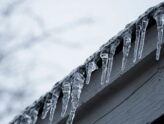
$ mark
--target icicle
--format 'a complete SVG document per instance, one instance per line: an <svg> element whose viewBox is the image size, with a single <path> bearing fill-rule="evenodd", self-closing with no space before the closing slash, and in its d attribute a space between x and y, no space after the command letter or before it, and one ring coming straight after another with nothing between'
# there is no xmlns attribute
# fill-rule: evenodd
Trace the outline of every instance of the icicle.
<svg viewBox="0 0 164 124"><path fill-rule="evenodd" d="M31 110L31 114L32 116L31 117L33 121L32 120L32 124L35 124L38 118L38 111L34 109L35 110Z"/></svg>
<svg viewBox="0 0 164 124"><path fill-rule="evenodd" d="M15 120L14 124L32 124L32 121L31 117L27 114L25 113L21 115Z"/></svg>
<svg viewBox="0 0 164 124"><path fill-rule="evenodd" d="M87 75L86 80L86 84L89 84L90 83L90 79L92 72L98 69L98 67L95 62L96 61L91 61L93 62L89 62L86 66L88 67L86 67L87 71L86 77Z"/></svg>
<svg viewBox="0 0 164 124"><path fill-rule="evenodd" d="M30 109L32 110L28 110L30 111L29 114L31 117L32 123L29 124L35 124L38 118L38 111L34 109Z"/></svg>
<svg viewBox="0 0 164 124"><path fill-rule="evenodd" d="M63 94L62 103L62 109L61 116L64 117L65 113L66 113L69 101L71 92L71 81L70 83L68 79L62 83L62 90Z"/></svg>
<svg viewBox="0 0 164 124"><path fill-rule="evenodd" d="M43 110L41 117L41 119L45 119L51 107L52 99L52 93L48 93L45 100Z"/></svg>
<svg viewBox="0 0 164 124"><path fill-rule="evenodd" d="M141 23L137 23L136 26L136 36L135 43L134 52L134 56L133 63L135 63L137 61L138 53L139 46L141 34L141 27L142 29Z"/></svg>
<svg viewBox="0 0 164 124"><path fill-rule="evenodd" d="M141 30L140 42L138 52L138 59L141 59L144 46L145 37L146 33L146 30L148 25L149 19L146 17L145 16L142 20L141 24L142 23L141 27L142 25Z"/></svg>
<svg viewBox="0 0 164 124"><path fill-rule="evenodd" d="M123 57L122 62L121 71L124 71L127 61L128 55L129 57L129 53L131 46L131 30L130 32L129 30L125 32L123 36Z"/></svg>
<svg viewBox="0 0 164 124"><path fill-rule="evenodd" d="M52 124L53 120L53 118L55 111L57 103L61 90L59 86L57 86L53 88L52 95L52 99L50 111L50 115L49 120L50 120L50 124Z"/></svg>
<svg viewBox="0 0 164 124"><path fill-rule="evenodd" d="M112 69L113 63L113 58L115 54L116 49L117 47L120 43L117 39L116 41L113 41L115 42L110 45L110 52L109 56L108 60L109 58L108 62L107 71L106 78L106 82L107 84L110 80L110 77Z"/></svg>
<svg viewBox="0 0 164 124"><path fill-rule="evenodd" d="M23 114L22 118L21 119L20 124L32 124L32 120L30 116L26 114Z"/></svg>
<svg viewBox="0 0 164 124"><path fill-rule="evenodd" d="M38 112L35 108L27 107L26 110L21 114L23 115L18 116L14 121L13 123L9 123L12 124L35 124L37 120L38 116Z"/></svg>
<svg viewBox="0 0 164 124"><path fill-rule="evenodd" d="M78 72L74 73L74 74L72 78L72 85L71 100L71 107L72 105L71 109L70 114L67 121L67 124L72 124L73 122L73 121L75 114L76 110L78 106L81 93L84 83L85 80L83 72L79 73L81 72Z"/></svg>
<svg viewBox="0 0 164 124"><path fill-rule="evenodd" d="M108 62L109 58L108 60L109 56L107 52L102 52L100 55L100 56L102 60L102 68L101 81L101 85L103 85L106 81L107 70Z"/></svg>
<svg viewBox="0 0 164 124"><path fill-rule="evenodd" d="M163 39L163 35L164 25L164 11L162 7L161 9L157 10L154 15L154 19L156 20L158 35L157 47L156 56L156 60L159 60L160 56L161 47Z"/></svg>

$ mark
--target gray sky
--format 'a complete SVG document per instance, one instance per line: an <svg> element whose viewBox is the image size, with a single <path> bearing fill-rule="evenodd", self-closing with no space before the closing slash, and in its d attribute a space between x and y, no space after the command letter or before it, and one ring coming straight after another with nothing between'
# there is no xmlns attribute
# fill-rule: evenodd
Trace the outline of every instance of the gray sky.
<svg viewBox="0 0 164 124"><path fill-rule="evenodd" d="M85 58L95 51L104 43L113 36L117 34L121 30L123 29L125 25L134 20L140 15L144 12L150 7L162 2L162 0L122 0L124 1L118 0L80 0L82 1L73 0L65 1L67 0L60 1L44 0L38 0L32 7L37 14L44 19L45 23L47 29L51 29L52 27L56 28L55 31L57 38L61 39L65 42L59 42L56 51L54 55L56 62L63 64L66 69L66 73L67 73L80 64L84 62ZM59 45L63 43L70 44L70 46L64 45ZM72 49L68 48L72 45ZM76 62L74 60L76 56ZM67 63L64 64L65 60ZM59 28L63 28L65 30ZM68 56L69 53L69 58Z"/></svg>
<svg viewBox="0 0 164 124"><path fill-rule="evenodd" d="M79 1L75 0L66 1L52 1L50 0L46 1L42 0L42 2L34 7L32 7L36 9L36 13L44 18L46 24L49 28L54 27L59 28L57 27L67 26L69 30L56 31L56 36L64 41L64 43L72 44L72 48L70 50L69 46L65 46L59 45L55 51L54 55L56 62L61 64L65 69L64 73L59 77L59 79L70 72L74 68L83 63L86 58L94 52L104 43L113 36L117 34L121 30L123 29L125 25L134 20L140 15L144 12L150 7L162 2L162 0L104 0L83 0Z"/></svg>

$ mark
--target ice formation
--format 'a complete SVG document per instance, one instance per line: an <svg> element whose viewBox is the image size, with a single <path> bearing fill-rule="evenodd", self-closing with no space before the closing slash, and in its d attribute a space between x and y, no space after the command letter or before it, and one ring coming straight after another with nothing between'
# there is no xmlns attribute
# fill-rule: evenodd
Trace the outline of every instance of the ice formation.
<svg viewBox="0 0 164 124"><path fill-rule="evenodd" d="M72 85L71 98L71 109L67 122L67 124L72 124L73 122L73 121L77 107L78 107L79 101L83 86L84 86L84 80L85 82L84 73L82 72L77 72L73 75L72 79L72 83L71 81Z"/></svg>
<svg viewBox="0 0 164 124"><path fill-rule="evenodd" d="M50 110L50 114L49 121L50 119L50 124L52 124L53 120L53 118L55 111L58 99L61 92L61 87L58 85L57 85L53 88L52 93L51 105Z"/></svg>
<svg viewBox="0 0 164 124"><path fill-rule="evenodd" d="M71 84L68 78L67 80L62 83L62 90L63 94L62 103L62 110L61 115L63 118L67 110L68 104L70 99L71 91Z"/></svg>
<svg viewBox="0 0 164 124"><path fill-rule="evenodd" d="M87 71L86 69L87 72L86 75L86 84L89 84L90 82L90 80L92 72L98 69L98 67L95 62L96 61L91 61L93 62L89 62L88 64L86 64Z"/></svg>
<svg viewBox="0 0 164 124"><path fill-rule="evenodd" d="M9 123L12 124L35 124L38 118L38 111L40 110L38 110L40 107L40 105L38 101L35 101L33 105L26 108L24 112L20 115L15 118L13 122Z"/></svg>
<svg viewBox="0 0 164 124"><path fill-rule="evenodd" d="M76 69L69 75L61 81L54 86L54 88L43 97L42 97L31 106L27 108L24 112L15 118L10 124L35 124L37 120L39 111L42 110L41 117L43 119L45 119L48 113L50 114L49 119L52 124L56 107L59 97L63 98L62 99L62 104L61 117L65 117L68 107L70 101L71 105L69 116L66 123L68 124L72 124L75 116L75 113L78 107L81 93L85 84L89 85L92 73L96 70L101 66L102 70L101 80L101 84L107 83L110 81L110 77L112 69L114 56L119 44L123 44L123 48L119 47L118 51L122 50L123 53L121 69L124 72L133 40L134 39L133 34L135 34L134 52L134 56L133 60L134 64L136 61L141 59L143 51L146 32L148 25L150 19L154 18L156 22L158 34L157 48L156 55L156 60L159 60L162 42L163 41L164 15L164 7L163 9L164 4L163 3L155 7L151 8L147 11L135 21L129 24L124 30L114 37L101 47L99 51L94 54L86 61L84 65L81 66Z"/></svg>
<svg viewBox="0 0 164 124"><path fill-rule="evenodd" d="M133 62L135 63L137 61L138 57L138 52L140 40L141 34L141 29L142 27L140 22L137 22L136 25L136 37L135 42L134 53L134 57Z"/></svg>
<svg viewBox="0 0 164 124"><path fill-rule="evenodd" d="M115 39L115 40L110 46L109 60L107 70L107 78L106 76L107 80L106 78L106 83L109 83L112 69L113 65L113 60L115 53L116 49L120 43L120 40L119 39Z"/></svg>
<svg viewBox="0 0 164 124"><path fill-rule="evenodd" d="M41 118L44 119L45 119L49 111L50 111L52 98L52 93L48 93L46 97L44 105L42 114Z"/></svg>
<svg viewBox="0 0 164 124"><path fill-rule="evenodd" d="M127 30L123 35L123 54L122 63L121 70L124 71L127 61L129 54L129 53L131 46L131 30Z"/></svg>
<svg viewBox="0 0 164 124"><path fill-rule="evenodd" d="M147 26L148 26L149 19L146 17L144 17L141 21L141 28L140 32L141 30L140 35L140 39L138 51L138 59L141 59L143 51L145 38Z"/></svg>
<svg viewBox="0 0 164 124"><path fill-rule="evenodd" d="M114 38L112 39L113 43L112 42L109 46L105 46L104 48L104 52L101 53L100 56L102 60L102 71L101 80L101 84L108 83L109 83L110 79L111 72L112 70L113 62L113 58L115 54L116 49L120 42L120 40Z"/></svg>
<svg viewBox="0 0 164 124"><path fill-rule="evenodd" d="M102 60L102 68L101 81L101 85L103 85L106 81L107 72L108 68L107 70L109 60L109 56L107 51L105 51L101 53L100 56Z"/></svg>
<svg viewBox="0 0 164 124"><path fill-rule="evenodd" d="M155 13L154 16L153 16L156 21L157 28L158 34L157 48L156 55L156 60L159 60L160 56L161 47L163 39L163 35L164 25L164 9L162 8L158 9Z"/></svg>

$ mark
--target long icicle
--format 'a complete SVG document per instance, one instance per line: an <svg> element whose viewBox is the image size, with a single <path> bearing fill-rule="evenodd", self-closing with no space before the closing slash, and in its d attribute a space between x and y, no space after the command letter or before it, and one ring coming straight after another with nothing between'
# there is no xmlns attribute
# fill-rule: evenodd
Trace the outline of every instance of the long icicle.
<svg viewBox="0 0 164 124"><path fill-rule="evenodd" d="M68 104L70 99L71 89L71 83L67 78L66 81L65 80L62 84L62 90L63 94L62 101L62 110L61 115L63 118L67 110Z"/></svg>
<svg viewBox="0 0 164 124"><path fill-rule="evenodd" d="M108 57L109 59L109 54L106 52L102 52L100 55L100 56L102 60L102 68L101 81L101 85L102 85L106 82L107 72L107 68L109 60Z"/></svg>
<svg viewBox="0 0 164 124"><path fill-rule="evenodd" d="M154 16L153 16L156 21L158 34L157 48L156 55L156 60L159 60L160 56L161 47L163 39L164 25L164 11L162 7L161 9L159 9L155 12Z"/></svg>
<svg viewBox="0 0 164 124"><path fill-rule="evenodd" d="M17 124L31 124L32 123L32 119L31 118L28 114L24 113L18 121Z"/></svg>
<svg viewBox="0 0 164 124"><path fill-rule="evenodd" d="M142 27L140 22L136 23L136 37L135 41L134 54L133 62L134 64L137 60L139 47L140 40L141 34L141 29Z"/></svg>
<svg viewBox="0 0 164 124"><path fill-rule="evenodd" d="M123 38L123 56L121 69L122 73L125 69L126 63L127 63L127 59L129 55L129 53L131 46L131 32L132 31L128 30L124 33Z"/></svg>
<svg viewBox="0 0 164 124"><path fill-rule="evenodd" d="M141 59L142 57L142 56L144 45L145 38L147 26L148 26L149 19L146 17L145 16L142 20L141 24L142 23L141 27L142 25L141 30L141 34L139 47L138 52L138 59Z"/></svg>
<svg viewBox="0 0 164 124"><path fill-rule="evenodd" d="M110 46L110 51L108 61L107 74L106 79L106 83L109 83L110 79L111 71L112 71L113 61L113 57L114 57L117 46L121 43L120 42L117 38L114 42L114 44L113 42Z"/></svg>
<svg viewBox="0 0 164 124"><path fill-rule="evenodd" d="M98 69L98 67L95 62L96 61L91 61L93 62L89 62L86 66L87 73L86 74L86 84L89 84L90 82L90 80L92 72Z"/></svg>
<svg viewBox="0 0 164 124"><path fill-rule="evenodd" d="M45 100L43 110L42 112L41 119L45 119L47 115L50 110L52 101L52 93L48 93Z"/></svg>
<svg viewBox="0 0 164 124"><path fill-rule="evenodd" d="M58 99L61 91L61 87L58 85L57 85L53 88L52 93L52 99L50 111L50 115L49 120L50 120L50 124L52 124L53 120L53 118L55 111Z"/></svg>
<svg viewBox="0 0 164 124"><path fill-rule="evenodd" d="M38 111L34 108L27 107L23 114L18 117L13 123L14 124L35 124L37 120L38 116Z"/></svg>
<svg viewBox="0 0 164 124"><path fill-rule="evenodd" d="M41 102L40 99L36 101L32 104L32 105L27 107L23 113L15 118L14 121L9 123L10 124L35 124L38 118L38 114L41 106L43 106L39 103Z"/></svg>
<svg viewBox="0 0 164 124"><path fill-rule="evenodd" d="M35 124L37 120L38 116L38 111L34 109L31 109L29 113L31 117L32 121L32 123L30 124Z"/></svg>
<svg viewBox="0 0 164 124"><path fill-rule="evenodd" d="M80 97L82 91L83 85L84 87L84 82L85 80L83 72L78 72L74 73L74 74L72 78L72 85L71 100L71 109L67 122L67 124L72 124L74 119L76 110L78 106Z"/></svg>
<svg viewBox="0 0 164 124"><path fill-rule="evenodd" d="M43 102L43 97L40 97L38 100L34 101L34 102L29 108L31 117L33 121L32 124L36 124L38 117L39 112Z"/></svg>

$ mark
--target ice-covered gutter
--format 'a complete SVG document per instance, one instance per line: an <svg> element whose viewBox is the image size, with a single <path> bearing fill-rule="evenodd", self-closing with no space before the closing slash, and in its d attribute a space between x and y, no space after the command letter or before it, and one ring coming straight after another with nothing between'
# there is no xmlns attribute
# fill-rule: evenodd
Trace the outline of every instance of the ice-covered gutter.
<svg viewBox="0 0 164 124"><path fill-rule="evenodd" d="M125 69L127 62L127 60L131 46L132 39L135 39L134 55L133 62L135 63L142 58L142 54L144 47L145 36L149 22L155 20L157 27L158 35L156 55L156 60L159 60L160 56L160 52L163 38L164 20L164 2L158 5L149 9L135 21L127 25L124 30L123 30L113 37L96 52L91 56L87 59L85 63L74 70L66 77L62 80L55 84L51 91L46 94L38 100L34 102L31 106L27 107L24 112L17 116L10 124L35 124L38 118L38 114L41 113L41 119L45 119L49 112L49 118L50 124L52 123L56 107L57 102L59 97L62 97L62 107L61 116L64 117L67 110L69 101L71 101L71 109L67 120L67 124L72 124L74 119L76 110L78 107L80 96L84 86L89 84L92 72L102 67L101 84L109 83L110 79L110 75L112 70L114 57L118 49L120 49L120 46L124 46L121 49L123 53L122 64L121 69L122 73Z"/></svg>

